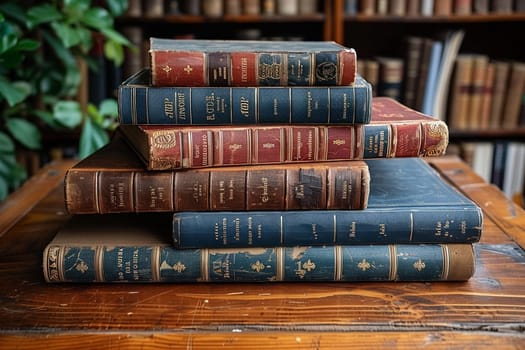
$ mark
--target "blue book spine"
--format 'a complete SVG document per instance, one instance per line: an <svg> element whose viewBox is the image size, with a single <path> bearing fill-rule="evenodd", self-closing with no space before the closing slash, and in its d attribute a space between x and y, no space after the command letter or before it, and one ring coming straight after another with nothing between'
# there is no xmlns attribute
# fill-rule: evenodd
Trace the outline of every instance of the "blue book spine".
<svg viewBox="0 0 525 350"><path fill-rule="evenodd" d="M178 212L174 214L173 225L173 238L175 246L179 248L222 248L282 246L339 244L340 245L367 244L414 243L461 243L478 241L481 235L482 217L480 209L474 205L462 207L394 208L382 209L370 208L358 211L321 210L303 211L288 211L210 212Z"/></svg>
<svg viewBox="0 0 525 350"><path fill-rule="evenodd" d="M123 84L119 88L119 116L121 124L158 124L181 125L213 125L272 124L337 124L341 125L368 124L371 118L372 91L370 84L359 76L355 84L347 86L320 87L316 86L304 87L279 86L263 87L152 87L144 85Z"/></svg>
<svg viewBox="0 0 525 350"><path fill-rule="evenodd" d="M437 244L425 245L373 245L351 246L306 246L239 249L197 249L183 250L164 245L148 244L135 246L104 245L88 246L49 246L44 253L45 277L48 282L155 282L176 283L199 282L265 282L288 281L423 281L466 280L472 276L474 261L473 249L470 244L456 245Z"/></svg>

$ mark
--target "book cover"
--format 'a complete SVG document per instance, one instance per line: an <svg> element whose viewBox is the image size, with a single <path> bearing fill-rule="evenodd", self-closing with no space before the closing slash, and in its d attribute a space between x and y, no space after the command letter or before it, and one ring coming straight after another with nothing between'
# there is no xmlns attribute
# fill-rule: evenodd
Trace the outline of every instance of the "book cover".
<svg viewBox="0 0 525 350"><path fill-rule="evenodd" d="M432 243L469 243L476 242L480 239L482 227L482 212L478 206L442 179L439 174L421 158L400 158L368 160L371 183L367 209L354 211L328 210L293 211L203 212L174 212L173 237L175 246L181 248L228 248L309 245L395 244Z"/></svg>
<svg viewBox="0 0 525 350"><path fill-rule="evenodd" d="M149 85L150 71L146 69L138 72L120 85L118 94L119 118L120 124L163 124L186 125L227 125L250 124L348 124L369 123L370 117L372 87L365 79L359 76L353 85L341 86L297 86L203 87L153 87Z"/></svg>
<svg viewBox="0 0 525 350"><path fill-rule="evenodd" d="M364 159L427 156L438 156L444 154L448 145L448 128L445 122L413 110L390 98L384 97L375 97L372 103L372 115L370 124L363 124L348 126L320 125L301 125L231 126L227 128L217 126L201 127L181 127L169 125L119 125L120 129L128 142L141 157L149 170L159 170L239 165L350 160Z"/></svg>
<svg viewBox="0 0 525 350"><path fill-rule="evenodd" d="M449 100L448 123L451 128L464 130L473 125L469 125L469 109L471 104L470 101L472 96L471 92L474 56L470 54L460 54L456 59L453 73L453 77Z"/></svg>
<svg viewBox="0 0 525 350"><path fill-rule="evenodd" d="M68 170L65 177L65 198L66 208L71 214L176 211L197 210L260 210L363 209L367 204L369 189L369 175L368 166L362 161L303 163L192 169L180 171L148 171L135 153L117 133L108 145L97 151Z"/></svg>
<svg viewBox="0 0 525 350"><path fill-rule="evenodd" d="M356 76L356 51L332 41L311 41L221 40L204 40L200 39L184 40L159 38L151 37L150 42L150 66L152 73L151 82L152 86L261 86L348 85L354 83Z"/></svg>
<svg viewBox="0 0 525 350"><path fill-rule="evenodd" d="M167 233L169 221L156 214L84 215L75 215L46 247L43 256L43 274L47 282L102 283L120 282L137 283L159 282L166 283L210 282L325 282L338 281L342 282L367 281L439 281L468 280L474 273L474 252L471 244L391 245L272 247L268 248L180 250L171 246Z"/></svg>

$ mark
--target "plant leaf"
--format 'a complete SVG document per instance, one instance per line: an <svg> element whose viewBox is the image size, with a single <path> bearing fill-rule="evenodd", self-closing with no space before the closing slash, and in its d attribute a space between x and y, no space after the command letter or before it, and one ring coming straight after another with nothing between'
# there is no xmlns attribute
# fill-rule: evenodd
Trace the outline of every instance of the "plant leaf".
<svg viewBox="0 0 525 350"><path fill-rule="evenodd" d="M29 96L31 92L29 84L22 82L16 82L12 83L8 81L5 77L0 76L0 93L7 101L10 106L14 106L24 100Z"/></svg>
<svg viewBox="0 0 525 350"><path fill-rule="evenodd" d="M104 47L104 53L107 58L114 62L115 65L119 66L123 63L124 59L124 51L123 46L111 40L105 42Z"/></svg>
<svg viewBox="0 0 525 350"><path fill-rule="evenodd" d="M110 14L106 9L98 7L93 7L95 8L91 8L84 13L81 19L82 23L90 27L101 30L103 28L111 28L113 25L113 19Z"/></svg>
<svg viewBox="0 0 525 350"><path fill-rule="evenodd" d="M9 136L5 133L1 131L0 132L0 153L13 153L15 149L15 147L14 143Z"/></svg>
<svg viewBox="0 0 525 350"><path fill-rule="evenodd" d="M104 36L113 41L122 45L127 46L133 46L131 42L124 36L115 30L110 28L104 28L100 30L104 35Z"/></svg>
<svg viewBox="0 0 525 350"><path fill-rule="evenodd" d="M109 142L109 137L105 130L95 124L88 118L85 122L81 134L80 138L79 151L79 157L82 159L88 156Z"/></svg>
<svg viewBox="0 0 525 350"><path fill-rule="evenodd" d="M114 116L114 117L118 116L118 104L116 100L114 99L104 99L100 104L99 109L99 113L106 116Z"/></svg>
<svg viewBox="0 0 525 350"><path fill-rule="evenodd" d="M55 33L60 39L62 43L65 47L70 48L77 45L81 42L81 35L79 35L78 30L69 25L65 23L57 22L51 22L51 26L55 32Z"/></svg>
<svg viewBox="0 0 525 350"><path fill-rule="evenodd" d="M28 121L24 119L18 118L9 118L6 122L6 127L13 137L18 141L25 146L30 149L37 149L41 148L41 136L40 132L36 126Z"/></svg>
<svg viewBox="0 0 525 350"><path fill-rule="evenodd" d="M108 6L109 10L113 16L119 16L124 14L128 7L128 0L107 0L106 2Z"/></svg>
<svg viewBox="0 0 525 350"><path fill-rule="evenodd" d="M46 4L38 5L31 8L27 11L28 21L28 27L33 28L40 24L55 21L61 20L63 16L56 7L49 3Z"/></svg>
<svg viewBox="0 0 525 350"><path fill-rule="evenodd" d="M79 103L75 101L58 101L53 108L53 113L54 119L62 125L72 129L80 125L82 121L82 112Z"/></svg>

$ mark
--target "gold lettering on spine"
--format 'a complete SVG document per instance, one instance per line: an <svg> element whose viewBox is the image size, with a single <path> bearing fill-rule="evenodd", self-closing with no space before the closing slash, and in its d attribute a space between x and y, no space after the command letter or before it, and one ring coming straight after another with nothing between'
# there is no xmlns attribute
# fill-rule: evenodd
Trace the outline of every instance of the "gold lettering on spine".
<svg viewBox="0 0 525 350"><path fill-rule="evenodd" d="M171 102L169 98L164 98L164 115L171 119L174 117L174 106L172 100Z"/></svg>
<svg viewBox="0 0 525 350"><path fill-rule="evenodd" d="M250 215L247 220L248 222L248 232L247 243L249 246L253 245L253 219Z"/></svg>
<svg viewBox="0 0 525 350"><path fill-rule="evenodd" d="M133 276L133 280L137 281L140 279L140 275L139 256L139 249L134 249L132 257L132 264Z"/></svg>
<svg viewBox="0 0 525 350"><path fill-rule="evenodd" d="M223 244L226 245L228 242L227 237L227 233L228 225L227 218L223 218L222 221L222 230L221 235Z"/></svg>
<svg viewBox="0 0 525 350"><path fill-rule="evenodd" d="M248 80L248 62L246 57L242 57L240 63L241 61L241 82L246 83Z"/></svg>
<svg viewBox="0 0 525 350"><path fill-rule="evenodd" d="M243 117L248 118L249 118L249 101L246 97L242 96L240 99L240 113Z"/></svg>
<svg viewBox="0 0 525 350"><path fill-rule="evenodd" d="M186 120L187 115L186 114L185 94L183 93L179 93L176 95L177 101L177 115L178 119Z"/></svg>
<svg viewBox="0 0 525 350"><path fill-rule="evenodd" d="M262 185L262 189L263 189L260 197L262 203L267 203L269 200L269 193L268 178L266 177L262 177L261 179Z"/></svg>
<svg viewBox="0 0 525 350"><path fill-rule="evenodd" d="M240 241L241 222L242 221L238 218L235 218L234 221L234 240L236 241Z"/></svg>
<svg viewBox="0 0 525 350"><path fill-rule="evenodd" d="M124 274L123 269L124 265L123 260L123 248L118 248L117 255L117 269L119 270L118 273L118 279L120 280L124 280Z"/></svg>

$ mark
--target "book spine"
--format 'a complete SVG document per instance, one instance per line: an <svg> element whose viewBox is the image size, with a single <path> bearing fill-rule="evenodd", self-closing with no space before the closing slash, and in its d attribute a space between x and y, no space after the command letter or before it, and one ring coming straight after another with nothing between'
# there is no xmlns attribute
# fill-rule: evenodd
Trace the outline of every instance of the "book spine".
<svg viewBox="0 0 525 350"><path fill-rule="evenodd" d="M173 130L163 129L152 132L145 130L139 135L148 140L140 141L147 144L147 154L144 156L148 170L161 170L220 166L310 162L354 160L364 159L427 156L438 156L444 154L448 144L448 128L444 122L437 120L413 123L385 124L374 124L350 126L306 126L238 127L191 130L187 128ZM137 147L136 142L132 141L130 146Z"/></svg>
<svg viewBox="0 0 525 350"><path fill-rule="evenodd" d="M144 86L121 86L119 90L119 118L121 124L163 124L186 125L228 125L251 124L356 124L370 123L371 113L372 87L367 81L343 87L224 87L177 87L152 88Z"/></svg>
<svg viewBox="0 0 525 350"><path fill-rule="evenodd" d="M276 167L269 169L259 169L167 172L91 170L86 171L73 169L67 172L65 179L65 190L66 208L70 214L136 212L167 212L193 210L201 211L235 210L263 210L362 209L366 207L369 193L369 175L368 166L358 165L321 167L303 166L294 168Z"/></svg>
<svg viewBox="0 0 525 350"><path fill-rule="evenodd" d="M263 52L207 52L156 50L150 51L150 64L152 72L152 85L157 87L166 86L258 86L321 85L325 86L342 85L349 85L355 82L356 74L356 52L352 49L343 49L338 51L306 52L288 52L282 51L269 53Z"/></svg>
<svg viewBox="0 0 525 350"><path fill-rule="evenodd" d="M445 207L440 209L432 208L394 208L386 210L382 209L368 208L364 211L312 210L306 216L304 211L285 211L216 212L178 212L173 215L173 237L174 245L179 248L230 248L309 245L354 245L365 244L462 243L478 241L481 233L482 215L478 207Z"/></svg>
<svg viewBox="0 0 525 350"><path fill-rule="evenodd" d="M119 246L83 246L49 245L44 252L44 274L47 282L67 282L82 283L105 282L158 282L167 283L214 282L338 281L352 282L363 281L426 281L467 280L472 276L474 269L474 255L472 245L392 245L301 247L285 248L281 247L254 249L221 249L181 250L163 245Z"/></svg>

